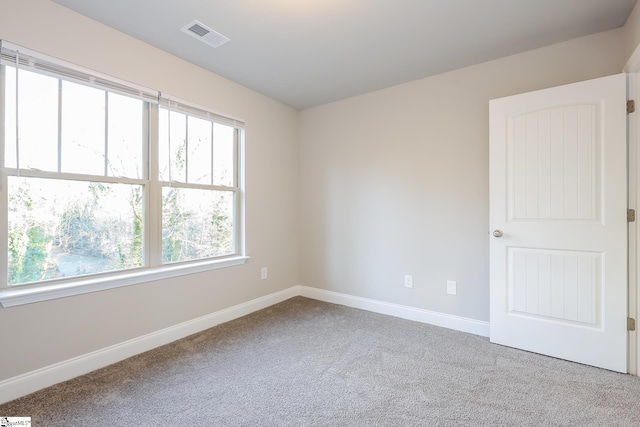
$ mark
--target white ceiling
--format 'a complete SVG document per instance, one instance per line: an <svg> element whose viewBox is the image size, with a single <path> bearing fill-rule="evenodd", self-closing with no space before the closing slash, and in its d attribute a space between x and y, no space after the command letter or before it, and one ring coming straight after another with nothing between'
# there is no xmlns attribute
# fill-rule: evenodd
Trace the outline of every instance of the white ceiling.
<svg viewBox="0 0 640 427"><path fill-rule="evenodd" d="M225 77L298 109L303 109L524 51L617 27L623 26L637 0L178 0L53 0L60 4ZM196 19L232 40L228 43L215 49L181 32L180 28Z"/></svg>

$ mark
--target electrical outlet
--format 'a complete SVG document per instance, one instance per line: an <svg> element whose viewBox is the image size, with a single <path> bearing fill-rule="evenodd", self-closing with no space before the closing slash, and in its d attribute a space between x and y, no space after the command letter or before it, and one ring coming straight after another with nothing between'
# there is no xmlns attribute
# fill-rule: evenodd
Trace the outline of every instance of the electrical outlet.
<svg viewBox="0 0 640 427"><path fill-rule="evenodd" d="M262 267L261 270L261 279L264 280L268 278L268 271L267 267Z"/></svg>
<svg viewBox="0 0 640 427"><path fill-rule="evenodd" d="M404 279L404 286L408 288L413 288L413 277L414 276L405 274Z"/></svg>
<svg viewBox="0 0 640 427"><path fill-rule="evenodd" d="M447 294L452 295L456 295L457 293L457 285L456 281L447 280Z"/></svg>

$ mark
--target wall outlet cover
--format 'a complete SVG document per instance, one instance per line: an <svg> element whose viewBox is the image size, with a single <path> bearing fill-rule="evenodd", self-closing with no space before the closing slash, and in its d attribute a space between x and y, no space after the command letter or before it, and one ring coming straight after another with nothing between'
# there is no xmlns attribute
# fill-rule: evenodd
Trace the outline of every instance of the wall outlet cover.
<svg viewBox="0 0 640 427"><path fill-rule="evenodd" d="M447 280L447 294L452 295L456 295L457 293L457 285L456 281Z"/></svg>
<svg viewBox="0 0 640 427"><path fill-rule="evenodd" d="M404 286L408 288L413 288L413 276L411 275L405 275L404 278Z"/></svg>

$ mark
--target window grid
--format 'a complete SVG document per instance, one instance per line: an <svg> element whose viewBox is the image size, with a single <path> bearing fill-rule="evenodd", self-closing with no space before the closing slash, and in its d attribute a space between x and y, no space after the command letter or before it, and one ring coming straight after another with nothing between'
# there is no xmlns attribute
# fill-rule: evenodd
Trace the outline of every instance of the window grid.
<svg viewBox="0 0 640 427"><path fill-rule="evenodd" d="M239 192L237 185L238 164L237 147L239 140L237 136L240 132L237 128L233 128L231 162L233 164L232 179L233 186L218 185L214 184L215 165L214 160L216 141L214 133L216 123L209 118L204 118L192 115L190 111L186 112L180 109L178 104L167 103L167 107L160 107L163 111L162 117L166 117L166 124L160 123L160 127L167 126L167 142L159 141L159 146L165 145L178 152L183 146L184 158L184 181L180 181L175 178L179 173L178 165L172 165L172 158L167 159L168 163L162 166L173 172L169 180L161 180L160 173L156 175L159 180L163 195L175 197L184 189L187 194L191 190L203 190L217 193L221 199L226 195L230 196L230 206L232 226L228 252L219 254L217 256L232 256L240 253L239 237L240 231L238 226ZM209 183L191 182L195 180L189 176L191 158L190 143L190 127L196 123L192 118L196 120L202 120L209 122L211 138L208 142L211 155L211 160L209 166ZM170 126L177 119L184 120L184 133L176 136L175 126ZM177 261L163 252L162 256L163 264L169 264L181 261L192 261L188 257ZM168 231L163 228L163 232Z"/></svg>
<svg viewBox="0 0 640 427"><path fill-rule="evenodd" d="M229 195L231 203L231 252L213 258L223 258L242 254L243 219L239 176L241 164L239 160L241 135L242 130L236 126L241 122L181 102L175 102L175 111L183 112L186 123L184 145L185 157L185 182L160 180L159 159L161 150L159 130L159 105L150 102L148 94L142 104L142 178L109 176L110 139L109 90L99 86L104 93L104 166L102 174L68 172L63 169L63 131L64 119L63 102L64 92L63 87L64 75L59 77L55 67L40 67L38 73L57 79L58 86L57 109L57 171L50 171L28 168L20 163L14 168L6 167L5 145L11 142L5 140L5 84L7 61L3 42L1 42L3 64L0 69L0 210L8 220L8 177L15 177L54 180L91 182L109 184L124 184L139 185L143 195L141 215L143 219L142 242L142 266L135 269L149 269L163 266L162 242L163 189L172 187L189 190L203 190ZM189 116L198 117L210 122L210 167L208 183L190 182L189 171ZM231 186L215 185L215 123L233 127L232 168ZM8 285L8 221L2 221L0 230L0 288L16 287ZM58 278L51 280L29 282L16 284L21 288L36 287L45 284L67 283L93 276L106 277L132 270L126 269L93 274ZM126 96L131 96L125 85L120 85ZM210 258L197 258L186 262L197 262ZM21 71L25 64L21 56ZM169 163L173 160L169 152Z"/></svg>

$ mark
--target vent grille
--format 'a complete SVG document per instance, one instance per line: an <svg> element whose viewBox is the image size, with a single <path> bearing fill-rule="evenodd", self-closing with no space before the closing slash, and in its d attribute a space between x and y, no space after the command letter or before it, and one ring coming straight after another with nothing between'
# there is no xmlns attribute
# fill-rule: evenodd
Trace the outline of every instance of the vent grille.
<svg viewBox="0 0 640 427"><path fill-rule="evenodd" d="M181 28L181 31L215 48L216 48L226 43L231 40L223 35L217 32L198 21L194 20Z"/></svg>
<svg viewBox="0 0 640 427"><path fill-rule="evenodd" d="M211 32L199 24L195 24L187 29L192 32L195 33L199 36L202 37Z"/></svg>

